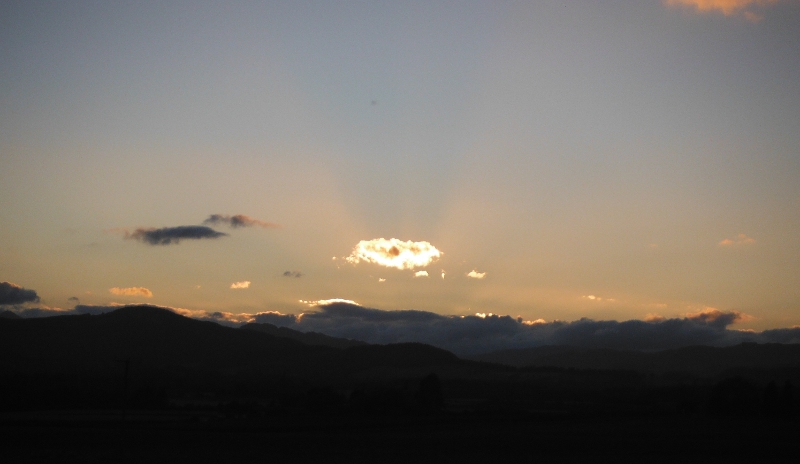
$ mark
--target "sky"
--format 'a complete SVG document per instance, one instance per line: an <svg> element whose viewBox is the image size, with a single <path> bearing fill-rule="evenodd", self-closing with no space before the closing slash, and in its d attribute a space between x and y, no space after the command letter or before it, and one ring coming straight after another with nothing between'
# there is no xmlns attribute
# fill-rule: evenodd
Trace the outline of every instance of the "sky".
<svg viewBox="0 0 800 464"><path fill-rule="evenodd" d="M223 313L240 322L260 313L293 317L337 302L385 311L415 310L446 318L494 314L520 321L665 321L728 314L724 327L761 331L800 325L800 7L800 2L772 0L620 0L616 1L310 2L72 2L6 1L0 5L0 225L0 303L11 309L68 310L80 305L154 304L194 314Z"/></svg>

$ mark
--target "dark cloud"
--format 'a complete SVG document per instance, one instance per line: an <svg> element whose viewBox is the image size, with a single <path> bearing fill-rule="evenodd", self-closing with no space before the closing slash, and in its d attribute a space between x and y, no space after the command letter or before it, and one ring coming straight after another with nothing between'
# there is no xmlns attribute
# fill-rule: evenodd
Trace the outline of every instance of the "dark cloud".
<svg viewBox="0 0 800 464"><path fill-rule="evenodd" d="M285 271L283 274L284 277L290 277L299 278L303 276L303 275L301 272L297 271Z"/></svg>
<svg viewBox="0 0 800 464"><path fill-rule="evenodd" d="M99 305L82 305L78 304L73 309L45 308L18 308L12 309L16 314L24 318L37 318L68 315L80 315L87 314L94 315L101 314L117 310L124 306L120 305L103 306Z"/></svg>
<svg viewBox="0 0 800 464"><path fill-rule="evenodd" d="M68 298L68 301L78 303L80 302L79 298L73 296Z"/></svg>
<svg viewBox="0 0 800 464"><path fill-rule="evenodd" d="M5 282L0 282L0 305L18 305L33 302L39 302L40 299L35 290L26 289L15 284L3 281Z"/></svg>
<svg viewBox="0 0 800 464"><path fill-rule="evenodd" d="M306 332L313 331L336 337L355 339L378 344L406 342L421 342L447 349L461 355L472 355L503 349L526 348L549 345L565 345L590 348L603 348L641 350L662 350L694 345L723 346L737 344L744 341L793 343L800 342L800 329L783 329L758 333L730 330L727 326L743 318L742 313L713 310L684 317L647 322L639 320L619 321L598 321L586 318L571 322L556 321L532 323L508 316L492 315L458 316L446 316L424 311L407 310L399 311L387 311L343 303L317 306L315 311L296 316L271 313L256 317L256 322L268 322Z"/></svg>
<svg viewBox="0 0 800 464"><path fill-rule="evenodd" d="M206 226L177 226L177 227L153 228L139 228L131 233L125 232L126 238L136 239L152 245L165 245L176 244L185 239L213 239L228 235L228 234L216 231Z"/></svg>
<svg viewBox="0 0 800 464"><path fill-rule="evenodd" d="M251 227L255 226L265 228L280 228L280 225L259 220L242 214L232 215L212 214L202 223L207 224L226 224L233 228L246 227Z"/></svg>

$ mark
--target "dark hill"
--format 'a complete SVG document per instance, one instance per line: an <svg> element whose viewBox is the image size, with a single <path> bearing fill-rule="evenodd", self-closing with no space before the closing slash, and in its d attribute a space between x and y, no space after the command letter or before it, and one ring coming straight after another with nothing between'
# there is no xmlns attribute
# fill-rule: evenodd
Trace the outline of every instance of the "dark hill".
<svg viewBox="0 0 800 464"><path fill-rule="evenodd" d="M102 315L59 316L33 319L5 320L0 324L0 365L3 369L22 372L54 372L74 370L103 371L124 359L154 368L174 372L199 371L231 374L246 372L258 374L275 373L317 378L371 368L373 364L412 369L425 366L464 363L453 354L427 345L409 344L382 346L364 344L345 350L310 344L256 330L242 330L220 326L216 323L193 320L164 309L150 306L124 307Z"/></svg>
<svg viewBox="0 0 800 464"><path fill-rule="evenodd" d="M644 352L624 350L579 348L566 346L548 346L526 349L508 350L498 351L475 357L476 360L499 363L519 367L540 367L549 366L563 368L617 370L629 370L654 373L677 372L684 372L696 375L711 377L729 370L748 369L800 368L800 345L742 343L736 346L722 347L694 346L656 352Z"/></svg>
<svg viewBox="0 0 800 464"><path fill-rule="evenodd" d="M362 346L367 344L366 342L334 337L315 332L302 332L283 327L278 327L272 324L266 323L249 323L240 327L240 329L256 331L283 338L291 339L307 345L320 346L326 346L334 348L347 348L355 346Z"/></svg>
<svg viewBox="0 0 800 464"><path fill-rule="evenodd" d="M11 319L21 319L21 317L15 313L11 311L7 310L3 310L5 311L0 312L0 318Z"/></svg>

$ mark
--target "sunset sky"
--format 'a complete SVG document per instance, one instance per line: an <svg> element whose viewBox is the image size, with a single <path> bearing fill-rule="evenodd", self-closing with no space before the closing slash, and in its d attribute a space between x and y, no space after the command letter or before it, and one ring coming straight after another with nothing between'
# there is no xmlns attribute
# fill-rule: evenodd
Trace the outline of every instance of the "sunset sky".
<svg viewBox="0 0 800 464"><path fill-rule="evenodd" d="M502 314L529 320L652 320L716 310L741 314L735 328L760 330L800 325L800 1L630 0L591 2L572 0L524 2L287 2L1 2L0 16L0 281L35 291L39 298L22 306L68 309L78 304L146 303L205 312L300 314L321 300L340 299L383 310L417 309L444 315Z"/></svg>

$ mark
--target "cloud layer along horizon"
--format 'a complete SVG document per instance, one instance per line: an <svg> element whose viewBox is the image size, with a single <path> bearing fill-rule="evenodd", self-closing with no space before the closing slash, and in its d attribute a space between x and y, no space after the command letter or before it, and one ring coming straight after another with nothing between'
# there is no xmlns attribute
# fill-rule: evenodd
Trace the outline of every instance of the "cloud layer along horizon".
<svg viewBox="0 0 800 464"><path fill-rule="evenodd" d="M298 315L270 311L254 314L238 314L174 308L164 308L194 319L216 322L233 328L249 322L268 323L304 332L313 331L337 337L359 340L375 344L410 342L425 343L446 349L462 356L476 355L504 349L513 349L552 345L633 350L663 350L695 345L728 346L746 342L769 343L800 343L800 328L796 327L755 332L732 330L729 326L748 317L740 312L710 309L680 318L618 321L611 320L599 321L586 318L571 322L559 321L525 321L520 318L490 314L479 314L467 316L445 316L430 312L414 310L387 311L359 306L353 302L337 299L303 302L314 306L314 311ZM22 309L12 308L14 312L23 317L39 317L74 314L99 314L117 309L122 306L102 306L78 305L72 310L59 310L35 308Z"/></svg>

